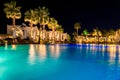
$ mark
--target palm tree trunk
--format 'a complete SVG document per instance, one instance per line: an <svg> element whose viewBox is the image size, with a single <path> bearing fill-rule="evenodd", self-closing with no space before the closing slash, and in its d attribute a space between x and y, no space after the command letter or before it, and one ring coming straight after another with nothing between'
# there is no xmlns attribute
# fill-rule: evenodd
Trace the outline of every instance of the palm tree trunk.
<svg viewBox="0 0 120 80"><path fill-rule="evenodd" d="M41 29L39 27L39 37L38 42L40 45L40 35Z"/></svg>
<svg viewBox="0 0 120 80"><path fill-rule="evenodd" d="M46 39L46 35L45 24L43 24L43 31L45 40L44 38L45 41Z"/></svg>
<svg viewBox="0 0 120 80"><path fill-rule="evenodd" d="M97 43L99 43L99 33L97 31Z"/></svg>
<svg viewBox="0 0 120 80"><path fill-rule="evenodd" d="M12 18L13 24L13 29L15 26L15 17Z"/></svg>
<svg viewBox="0 0 120 80"><path fill-rule="evenodd" d="M43 23L43 30L45 30L45 25Z"/></svg>
<svg viewBox="0 0 120 80"><path fill-rule="evenodd" d="M77 37L78 35L78 29L76 29L77 31Z"/></svg>
<svg viewBox="0 0 120 80"><path fill-rule="evenodd" d="M53 42L52 42L54 45L55 41L55 29L54 28L52 29L53 33Z"/></svg>
<svg viewBox="0 0 120 80"><path fill-rule="evenodd" d="M31 21L30 26L30 36L32 36L33 35L32 30L33 25Z"/></svg>
<svg viewBox="0 0 120 80"><path fill-rule="evenodd" d="M61 35L62 37L62 32L60 30L60 36L59 34L60 39L59 37L60 44L62 40L62 39Z"/></svg>
<svg viewBox="0 0 120 80"><path fill-rule="evenodd" d="M15 17L13 17L12 20L13 21L12 28L13 28L12 31L12 35L16 35L16 33L14 33L15 23ZM15 40L14 38L13 42L13 44ZM14 37L15 39L15 36Z"/></svg>

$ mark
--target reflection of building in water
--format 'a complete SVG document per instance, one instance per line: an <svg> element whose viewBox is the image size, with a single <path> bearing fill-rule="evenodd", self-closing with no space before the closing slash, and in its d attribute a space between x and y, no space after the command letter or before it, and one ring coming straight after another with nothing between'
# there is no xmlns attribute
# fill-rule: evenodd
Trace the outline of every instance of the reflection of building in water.
<svg viewBox="0 0 120 80"><path fill-rule="evenodd" d="M40 59L45 59L47 55L46 52L46 45L42 44L38 45L37 44L37 49Z"/></svg>
<svg viewBox="0 0 120 80"><path fill-rule="evenodd" d="M31 64L34 64L35 58L35 52L34 45L32 44L30 44L29 53L29 60Z"/></svg>
<svg viewBox="0 0 120 80"><path fill-rule="evenodd" d="M51 52L51 56L57 58L59 57L60 51L60 46L58 45L53 45L49 46L49 48Z"/></svg>

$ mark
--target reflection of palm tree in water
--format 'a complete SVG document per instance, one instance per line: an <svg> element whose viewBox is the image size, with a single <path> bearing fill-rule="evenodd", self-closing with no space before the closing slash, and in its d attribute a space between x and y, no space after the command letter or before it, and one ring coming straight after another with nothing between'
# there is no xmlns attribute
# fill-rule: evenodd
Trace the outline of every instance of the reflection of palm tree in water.
<svg viewBox="0 0 120 80"><path fill-rule="evenodd" d="M38 49L37 47L38 54L40 58L41 60L42 58L42 60L46 58L47 54L46 50L47 52L46 48L46 45L42 44L39 45L37 45Z"/></svg>
<svg viewBox="0 0 120 80"><path fill-rule="evenodd" d="M52 54L49 54L53 57L58 58L60 54L60 45L56 45L58 44L49 46L50 52Z"/></svg>
<svg viewBox="0 0 120 80"><path fill-rule="evenodd" d="M110 62L115 60L117 49L116 45L108 45L107 51L109 52L109 60Z"/></svg>

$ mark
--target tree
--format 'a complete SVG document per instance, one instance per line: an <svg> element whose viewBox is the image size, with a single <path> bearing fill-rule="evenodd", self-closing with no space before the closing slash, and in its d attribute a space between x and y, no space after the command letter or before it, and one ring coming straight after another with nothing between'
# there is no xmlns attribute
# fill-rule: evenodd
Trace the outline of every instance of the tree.
<svg viewBox="0 0 120 80"><path fill-rule="evenodd" d="M49 12L48 8L44 7L40 8L42 7L38 7L36 10L38 18L38 22L40 25L41 26L42 25L44 31L45 29L45 25L47 25L49 21Z"/></svg>
<svg viewBox="0 0 120 80"><path fill-rule="evenodd" d="M14 29L15 26L15 21L16 19L20 19L21 17L21 10L20 12L21 7L19 5L17 8L16 3L16 1L12 1L8 3L5 3L4 6L5 6L4 11L5 13L7 18L10 19L8 18L12 18L12 22L13 20L12 25Z"/></svg>
<svg viewBox="0 0 120 80"><path fill-rule="evenodd" d="M62 27L62 25L59 25L56 29L56 31L63 32L64 30Z"/></svg>
<svg viewBox="0 0 120 80"><path fill-rule="evenodd" d="M58 26L58 21L56 19L52 18L50 18L50 20L48 24L48 28L51 29L53 30L51 31L55 31L59 25Z"/></svg>
<svg viewBox="0 0 120 80"><path fill-rule="evenodd" d="M64 31L64 28L63 30L62 25L59 25L56 29L57 32L58 30L59 34L59 41L63 40L62 39L62 35Z"/></svg>
<svg viewBox="0 0 120 80"><path fill-rule="evenodd" d="M115 40L116 42L120 42L120 29L117 29L115 33Z"/></svg>
<svg viewBox="0 0 120 80"><path fill-rule="evenodd" d="M102 32L97 28L95 29L93 29L93 31L92 35L96 37L102 36Z"/></svg>
<svg viewBox="0 0 120 80"><path fill-rule="evenodd" d="M36 11L31 9L27 11L26 11L24 15L25 15L24 21L27 22L31 23L30 24L30 37L34 36L33 35L32 28L33 28L33 24L37 24L38 23L36 13Z"/></svg>
<svg viewBox="0 0 120 80"><path fill-rule="evenodd" d="M39 32L42 32L40 30L42 25L42 30L43 28L42 33L42 39L48 39L46 37L46 33L45 26L48 24L49 20L49 12L48 8L42 7L43 8L39 7L36 9L35 9L37 13L37 15L38 19L37 17L38 21L40 27ZM43 38L43 36L44 36L44 37ZM40 38L39 37L39 39L40 39Z"/></svg>
<svg viewBox="0 0 120 80"><path fill-rule="evenodd" d="M109 42L114 42L115 38L115 30L114 29L110 29L107 33L107 38L108 42L111 41Z"/></svg>
<svg viewBox="0 0 120 80"><path fill-rule="evenodd" d="M38 23L36 13L38 13L34 10L30 9L31 10L26 11L24 15L25 15L24 21L27 22L31 23L30 24L31 29L33 26L33 24L37 24Z"/></svg>
<svg viewBox="0 0 120 80"><path fill-rule="evenodd" d="M53 39L53 44L55 41L55 31L58 26L58 21L56 19L52 18L51 17L48 24L48 28L51 29L52 29L53 37L52 35Z"/></svg>
<svg viewBox="0 0 120 80"><path fill-rule="evenodd" d="M78 36L78 31L81 27L81 24L78 22L77 21L74 25L75 30L76 29L77 34Z"/></svg>
<svg viewBox="0 0 120 80"><path fill-rule="evenodd" d="M97 28L95 30L94 28L92 35L96 37L97 39L97 41L99 41L99 37L102 36L102 32Z"/></svg>
<svg viewBox="0 0 120 80"><path fill-rule="evenodd" d="M89 33L87 29L83 30L83 35L87 36Z"/></svg>

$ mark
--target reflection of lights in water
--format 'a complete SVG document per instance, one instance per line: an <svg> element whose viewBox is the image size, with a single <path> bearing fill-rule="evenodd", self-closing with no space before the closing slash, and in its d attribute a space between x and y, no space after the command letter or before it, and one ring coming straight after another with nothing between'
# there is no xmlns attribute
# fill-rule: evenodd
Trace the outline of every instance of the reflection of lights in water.
<svg viewBox="0 0 120 80"><path fill-rule="evenodd" d="M118 45L117 48L119 54L120 54L120 45ZM119 55L119 56L120 56L120 55Z"/></svg>
<svg viewBox="0 0 120 80"><path fill-rule="evenodd" d="M29 59L31 64L33 64L34 63L35 53L34 45L32 44L30 44L29 53Z"/></svg>
<svg viewBox="0 0 120 80"><path fill-rule="evenodd" d="M55 45L51 45L50 47L51 55L54 56L55 52Z"/></svg>
<svg viewBox="0 0 120 80"><path fill-rule="evenodd" d="M120 60L120 45L118 45L117 48L118 56Z"/></svg>
<svg viewBox="0 0 120 80"><path fill-rule="evenodd" d="M96 51L96 44L92 44L92 46L91 46L93 53L92 51L93 55Z"/></svg>
<svg viewBox="0 0 120 80"><path fill-rule="evenodd" d="M12 49L15 50L16 49L16 45L14 44L12 44Z"/></svg>
<svg viewBox="0 0 120 80"><path fill-rule="evenodd" d="M104 56L105 49L105 45L103 43L102 48L102 56Z"/></svg>
<svg viewBox="0 0 120 80"><path fill-rule="evenodd" d="M107 51L109 52L110 58L115 58L116 57L116 53L117 49L116 50L116 45L108 45Z"/></svg>
<svg viewBox="0 0 120 80"><path fill-rule="evenodd" d="M58 45L52 45L51 47L50 45L51 56L54 57L58 58L60 53L60 46Z"/></svg>
<svg viewBox="0 0 120 80"><path fill-rule="evenodd" d="M45 59L46 57L46 45L41 44L39 45L38 46L38 52L41 59Z"/></svg>
<svg viewBox="0 0 120 80"><path fill-rule="evenodd" d="M105 50L105 45L103 43L102 48L102 52L106 51Z"/></svg>
<svg viewBox="0 0 120 80"><path fill-rule="evenodd" d="M59 57L60 51L60 46L58 45L56 45L56 52L55 56L58 57Z"/></svg>
<svg viewBox="0 0 120 80"><path fill-rule="evenodd" d="M114 64L115 59L116 55L116 50L117 52L116 45L108 45L107 51L109 52L109 57L110 55L109 62L112 64Z"/></svg>
<svg viewBox="0 0 120 80"><path fill-rule="evenodd" d="M7 41L5 41L5 49L7 49L8 45Z"/></svg>
<svg viewBox="0 0 120 80"><path fill-rule="evenodd" d="M89 44L86 44L86 50L87 52L89 48Z"/></svg>
<svg viewBox="0 0 120 80"><path fill-rule="evenodd" d="M82 51L82 44L78 44L80 45L79 47Z"/></svg>

